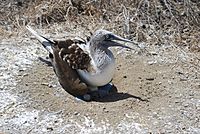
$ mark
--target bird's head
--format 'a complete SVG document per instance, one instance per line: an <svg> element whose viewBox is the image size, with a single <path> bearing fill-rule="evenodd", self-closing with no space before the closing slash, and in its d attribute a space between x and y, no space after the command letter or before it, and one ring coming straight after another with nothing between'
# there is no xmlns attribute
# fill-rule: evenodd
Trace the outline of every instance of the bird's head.
<svg viewBox="0 0 200 134"><path fill-rule="evenodd" d="M127 39L121 37L112 33L112 32L105 30L98 30L91 36L90 40L91 44L99 45L100 47L107 48L115 46L119 46L125 48L127 48L132 49L129 47L124 45L117 42L115 41L119 41L126 42L133 43L133 42Z"/></svg>

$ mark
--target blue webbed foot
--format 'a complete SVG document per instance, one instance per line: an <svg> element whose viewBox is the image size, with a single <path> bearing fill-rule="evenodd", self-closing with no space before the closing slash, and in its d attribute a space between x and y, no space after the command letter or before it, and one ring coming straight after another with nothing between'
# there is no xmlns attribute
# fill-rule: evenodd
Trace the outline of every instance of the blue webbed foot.
<svg viewBox="0 0 200 134"><path fill-rule="evenodd" d="M77 100L89 101L93 100L100 99L109 95L109 94L117 92L117 90L115 86L111 83L109 83L105 85L97 88L99 89L96 91L87 92L89 93L82 96L77 96L77 98L76 96Z"/></svg>

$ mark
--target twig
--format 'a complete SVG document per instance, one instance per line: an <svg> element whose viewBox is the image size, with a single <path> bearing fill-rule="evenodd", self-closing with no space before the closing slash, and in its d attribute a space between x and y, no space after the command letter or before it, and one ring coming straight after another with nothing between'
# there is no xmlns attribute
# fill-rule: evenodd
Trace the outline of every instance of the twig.
<svg viewBox="0 0 200 134"><path fill-rule="evenodd" d="M131 34L130 33L130 28L129 24L130 18L130 13L129 12L124 5L122 5L123 9L124 25L124 31L126 34L127 35Z"/></svg>

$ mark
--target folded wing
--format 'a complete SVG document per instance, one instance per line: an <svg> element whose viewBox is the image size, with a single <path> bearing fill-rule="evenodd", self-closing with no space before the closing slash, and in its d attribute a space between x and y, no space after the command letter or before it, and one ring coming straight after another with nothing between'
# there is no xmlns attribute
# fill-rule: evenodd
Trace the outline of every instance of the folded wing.
<svg viewBox="0 0 200 134"><path fill-rule="evenodd" d="M81 81L77 72L76 69L80 69L82 70L87 69L90 62L90 58L87 53L86 53L79 47L78 47L77 43L83 43L82 41L72 40L73 39L68 39L64 41L51 41L48 39L40 35L36 32L30 27L26 27L40 42L49 53L49 56L55 72L58 78L59 82L66 91L74 96L84 95L88 92L88 88L86 84L85 83Z"/></svg>

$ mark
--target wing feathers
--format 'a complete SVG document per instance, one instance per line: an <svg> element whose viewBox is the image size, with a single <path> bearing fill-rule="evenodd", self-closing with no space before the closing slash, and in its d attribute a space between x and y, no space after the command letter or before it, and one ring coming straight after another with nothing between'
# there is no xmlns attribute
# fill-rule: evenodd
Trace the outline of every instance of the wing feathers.
<svg viewBox="0 0 200 134"><path fill-rule="evenodd" d="M46 38L40 35L29 26L26 26L27 30L29 30L31 34L32 33L36 38L43 46L48 52L53 53L52 46L52 45L55 43Z"/></svg>
<svg viewBox="0 0 200 134"><path fill-rule="evenodd" d="M81 81L78 74L76 70L72 69L67 62L63 61L59 54L60 52L60 48L59 50L58 46L55 46L54 50L53 48L53 58L51 59L54 70L58 78L59 82L61 85L66 91L74 96L77 96L86 94L88 92L88 88L86 84Z"/></svg>
<svg viewBox="0 0 200 134"><path fill-rule="evenodd" d="M88 54L81 49L78 44L82 44L86 43L82 40L78 41L77 39L71 40L73 39L69 39L62 41L53 41L53 42L46 38L40 35L29 26L25 27L42 43L46 50L50 52L49 56L55 72L58 78L59 82L66 91L71 94L75 96L83 95L87 93L88 89L87 85L83 82L81 80L78 74L76 69L87 70L90 64L90 60L91 60Z"/></svg>
<svg viewBox="0 0 200 134"><path fill-rule="evenodd" d="M59 55L65 62L67 62L72 69L79 69L83 70L85 69L87 70L90 65L91 58L90 58L88 54L81 49L77 44L78 43L74 42L69 45L69 43L65 41L61 41L55 41L58 46L59 48L60 46L60 50ZM64 46L64 42L65 42L65 44Z"/></svg>

